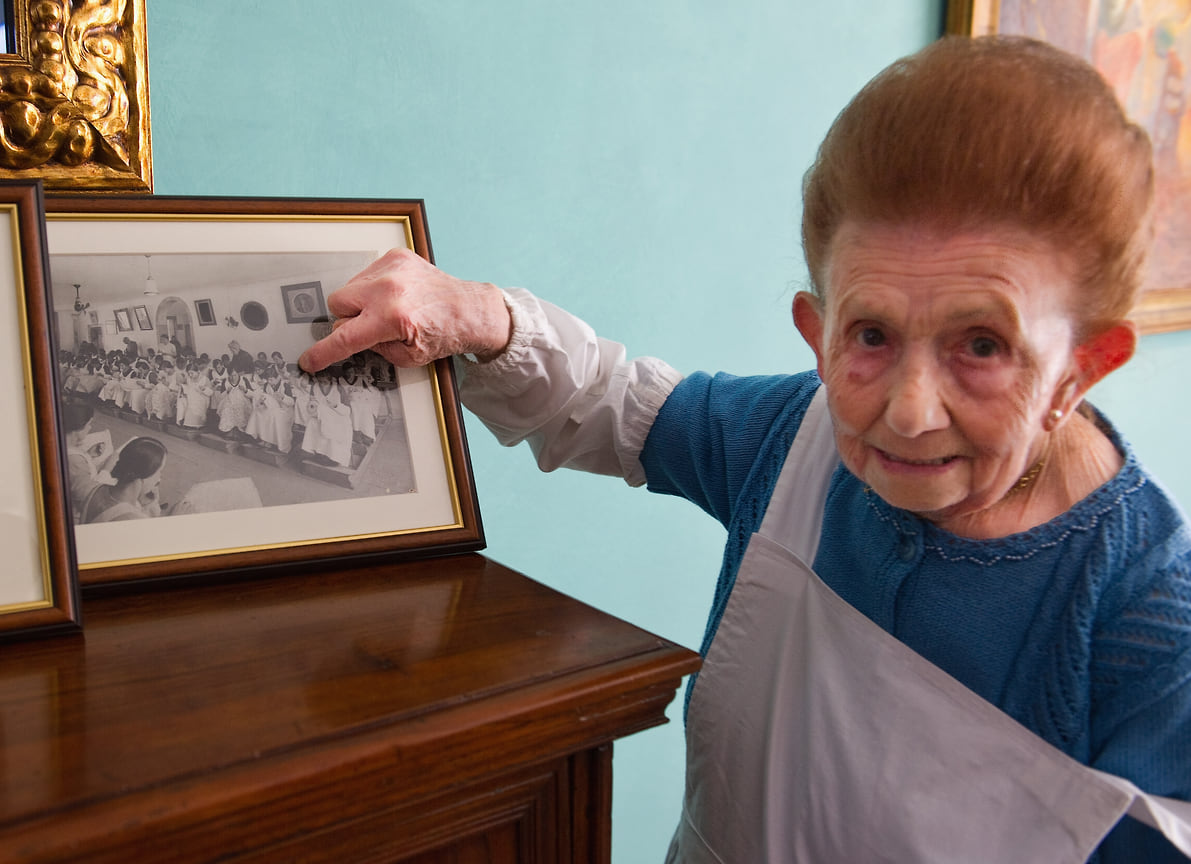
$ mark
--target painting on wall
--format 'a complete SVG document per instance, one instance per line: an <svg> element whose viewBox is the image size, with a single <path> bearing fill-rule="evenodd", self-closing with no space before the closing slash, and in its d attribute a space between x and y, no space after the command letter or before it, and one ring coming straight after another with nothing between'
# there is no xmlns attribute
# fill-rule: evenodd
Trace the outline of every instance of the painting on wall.
<svg viewBox="0 0 1191 864"><path fill-rule="evenodd" d="M1191 329L1191 245L1184 239L1191 234L1191 41L1191 0L1090 0L1080 3L1052 0L948 0L947 32L974 36L999 32L1025 35L1044 40L1090 60L1113 87L1131 119L1148 130L1153 144L1157 186L1155 206L1156 237L1141 300L1133 315L1143 333Z"/></svg>

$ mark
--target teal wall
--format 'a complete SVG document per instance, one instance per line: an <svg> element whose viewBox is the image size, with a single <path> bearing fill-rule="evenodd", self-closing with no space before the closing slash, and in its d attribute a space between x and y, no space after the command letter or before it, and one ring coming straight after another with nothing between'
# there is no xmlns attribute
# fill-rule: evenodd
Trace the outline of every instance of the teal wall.
<svg viewBox="0 0 1191 864"><path fill-rule="evenodd" d="M937 36L942 0L738 0L603 0L596 2L441 0L358 0L350 4L296 4L288 0L148 0L155 185L157 194L424 198L437 262L455 275L529 288L578 313L637 353L661 355L680 368L757 373L806 368L812 360L790 323L789 305L805 276L797 238L799 179L828 123L850 95L879 68ZM689 505L629 489L615 479L537 474L526 449L501 450L474 420L468 429L491 557L671 639L698 646L724 539L723 529ZM618 743L614 797L614 861L659 862L677 817L682 781L682 740L678 701L669 726ZM1191 354L1191 341L1179 335L1148 340L1136 366L1105 386L1104 400L1185 500L1191 500L1191 479L1178 450L1178 369Z"/></svg>

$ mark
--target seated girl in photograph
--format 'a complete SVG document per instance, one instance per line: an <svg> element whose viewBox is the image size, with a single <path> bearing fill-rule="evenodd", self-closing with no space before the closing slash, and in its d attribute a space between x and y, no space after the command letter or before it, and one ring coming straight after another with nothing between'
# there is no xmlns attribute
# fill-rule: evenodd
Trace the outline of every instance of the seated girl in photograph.
<svg viewBox="0 0 1191 864"><path fill-rule="evenodd" d="M109 358L107 380L100 392L100 399L115 407L122 407L125 402L125 392L123 386L124 379L130 371L130 367L122 357L114 360Z"/></svg>
<svg viewBox="0 0 1191 864"><path fill-rule="evenodd" d="M303 371L299 370L291 374L289 381L293 393L295 397L295 409L294 422L297 427L304 430L309 421L310 407L312 403L312 392L314 380L313 376Z"/></svg>
<svg viewBox="0 0 1191 864"><path fill-rule="evenodd" d="M113 481L107 470L107 462L113 453L110 435L93 435L94 408L89 403L70 401L63 404L61 413L68 459L68 471L72 516L77 521L88 497L96 487Z"/></svg>
<svg viewBox="0 0 1191 864"><path fill-rule="evenodd" d="M178 396L181 390L181 383L178 377L178 372L169 360L165 359L161 362L157 377L157 382L150 398L150 416L156 419L169 422L176 422Z"/></svg>
<svg viewBox="0 0 1191 864"><path fill-rule="evenodd" d="M372 384L366 371L362 374L358 373L354 363L348 361L343 363L343 371L339 382L350 408L354 437L361 439L368 446L376 439L376 419L382 412L383 396Z"/></svg>
<svg viewBox="0 0 1191 864"><path fill-rule="evenodd" d="M156 376L148 370L148 365L143 361L139 361L135 366L132 375L125 379L124 386L126 394L127 407L134 413L143 416L148 416L149 411L148 404L149 397L156 384Z"/></svg>
<svg viewBox="0 0 1191 864"><path fill-rule="evenodd" d="M201 429L207 424L209 407L212 391L202 371L195 363L191 363L185 375L177 405L177 424L190 429Z"/></svg>
<svg viewBox="0 0 1191 864"><path fill-rule="evenodd" d="M97 398L100 402L111 405L114 401L115 391L119 384L115 369L115 365L109 360L105 360L102 365L100 375L103 380L101 387L97 392Z"/></svg>
<svg viewBox="0 0 1191 864"><path fill-rule="evenodd" d="M124 399L123 406L136 414L145 414L145 400L152 386L149 382L149 364L139 359L131 367L120 384L120 388L124 393Z"/></svg>
<svg viewBox="0 0 1191 864"><path fill-rule="evenodd" d="M324 371L315 375L306 410L306 425L301 448L321 461L333 463L345 467L350 466L353 432L350 407L343 402L338 382Z"/></svg>
<svg viewBox="0 0 1191 864"><path fill-rule="evenodd" d="M229 438L237 438L248 437L245 431L252 409L250 394L252 387L248 374L229 369L225 393L218 411L219 422L218 427L219 432Z"/></svg>
<svg viewBox="0 0 1191 864"><path fill-rule="evenodd" d="M292 447L295 398L287 380L283 379L275 366L269 365L261 370L261 380L254 394L253 410L246 428L247 433L265 445L282 453L288 453Z"/></svg>
<svg viewBox="0 0 1191 864"><path fill-rule="evenodd" d="M138 437L129 440L121 449L111 470L114 485L97 485L89 494L81 509L80 523L98 523L155 517L161 515L159 495L161 478L167 452L165 446L155 438Z"/></svg>

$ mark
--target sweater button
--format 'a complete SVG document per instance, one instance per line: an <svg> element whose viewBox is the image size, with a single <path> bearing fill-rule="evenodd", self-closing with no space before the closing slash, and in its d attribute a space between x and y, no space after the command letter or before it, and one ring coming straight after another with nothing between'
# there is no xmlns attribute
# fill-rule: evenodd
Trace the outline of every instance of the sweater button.
<svg viewBox="0 0 1191 864"><path fill-rule="evenodd" d="M902 539L897 550L898 557L904 562L909 562L913 560L917 553L917 548L916 544L912 538L908 537Z"/></svg>

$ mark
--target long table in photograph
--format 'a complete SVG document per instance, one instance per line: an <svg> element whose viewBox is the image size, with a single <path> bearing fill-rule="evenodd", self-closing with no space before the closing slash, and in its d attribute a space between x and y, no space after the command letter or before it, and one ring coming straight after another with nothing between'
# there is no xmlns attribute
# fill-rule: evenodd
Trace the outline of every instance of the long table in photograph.
<svg viewBox="0 0 1191 864"><path fill-rule="evenodd" d="M23 862L455 862L607 862L610 858L612 741L661 723L683 677L698 668L698 655L567 597L477 553L416 562L325 569L319 572L86 597L83 634L0 645L0 859Z"/></svg>

